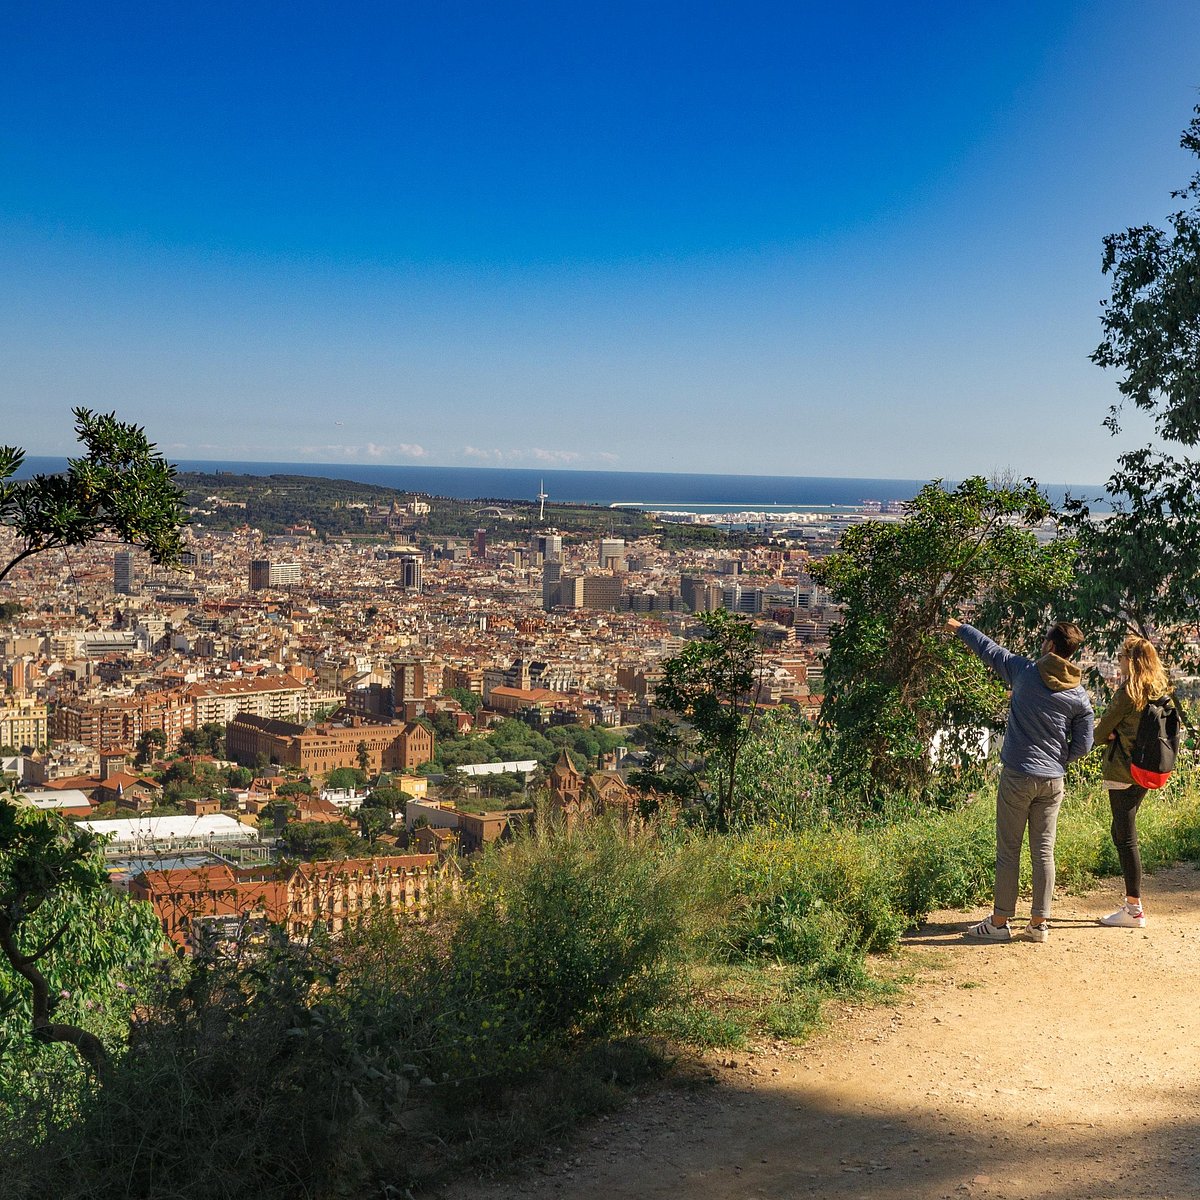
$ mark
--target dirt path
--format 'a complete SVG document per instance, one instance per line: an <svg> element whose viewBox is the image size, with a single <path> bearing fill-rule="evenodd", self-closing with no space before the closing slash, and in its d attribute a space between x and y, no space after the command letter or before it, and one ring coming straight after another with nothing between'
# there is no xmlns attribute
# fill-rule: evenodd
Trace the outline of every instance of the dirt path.
<svg viewBox="0 0 1200 1200"><path fill-rule="evenodd" d="M1147 880L1148 927L1144 930L1106 929L1094 917L1110 910L1118 888L1057 901L1053 935L1047 944L974 945L960 940L964 914L940 913L906 942L904 953L924 978L893 1006L847 1010L814 1042L796 1049L777 1047L711 1059L720 1082L700 1092L667 1088L580 1132L575 1139L507 1184L487 1186L461 1184L447 1191L445 1200L507 1200L528 1195L586 1200L848 1197L943 1198L1196 1198L1200 1192L1200 872L1185 866Z"/></svg>

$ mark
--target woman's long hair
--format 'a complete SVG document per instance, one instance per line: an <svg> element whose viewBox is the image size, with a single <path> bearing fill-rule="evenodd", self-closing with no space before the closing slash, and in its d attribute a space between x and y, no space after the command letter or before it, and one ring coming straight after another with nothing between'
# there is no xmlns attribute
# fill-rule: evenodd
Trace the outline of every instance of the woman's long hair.
<svg viewBox="0 0 1200 1200"><path fill-rule="evenodd" d="M1126 691L1136 710L1144 709L1150 701L1166 694L1169 689L1169 678L1156 650L1150 640L1131 634L1124 643L1123 650L1127 667L1125 685Z"/></svg>

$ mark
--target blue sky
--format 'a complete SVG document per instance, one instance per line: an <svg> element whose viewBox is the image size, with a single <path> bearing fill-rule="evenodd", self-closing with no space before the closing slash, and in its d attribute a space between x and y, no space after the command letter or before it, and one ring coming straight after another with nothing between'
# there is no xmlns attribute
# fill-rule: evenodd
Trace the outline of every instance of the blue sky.
<svg viewBox="0 0 1200 1200"><path fill-rule="evenodd" d="M1182 0L1009 3L490 3L90 5L19 0L0 12L0 439L41 455L71 450L71 405L118 410L179 458L580 467L774 474L953 478L1008 469L1058 483L1103 480L1121 446L1147 436L1141 420L1116 442L1101 427L1116 381L1087 362L1098 338L1103 234L1163 216L1195 165L1177 146L1200 92L1200 5Z"/></svg>

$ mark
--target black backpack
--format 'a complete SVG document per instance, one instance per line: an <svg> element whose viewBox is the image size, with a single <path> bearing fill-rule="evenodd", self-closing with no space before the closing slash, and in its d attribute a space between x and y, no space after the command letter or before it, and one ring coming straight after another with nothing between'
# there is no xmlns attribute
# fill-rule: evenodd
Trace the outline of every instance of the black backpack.
<svg viewBox="0 0 1200 1200"><path fill-rule="evenodd" d="M1160 789L1166 784L1177 760L1180 747L1181 713L1173 695L1149 701L1141 715L1130 758L1130 773L1134 783L1148 790Z"/></svg>

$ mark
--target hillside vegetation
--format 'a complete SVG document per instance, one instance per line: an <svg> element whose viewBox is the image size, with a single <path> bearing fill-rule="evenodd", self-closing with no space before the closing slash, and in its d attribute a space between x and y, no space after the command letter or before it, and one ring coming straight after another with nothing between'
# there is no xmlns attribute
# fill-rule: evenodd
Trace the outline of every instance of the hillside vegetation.
<svg viewBox="0 0 1200 1200"><path fill-rule="evenodd" d="M761 1037L801 1037L819 1021L825 999L885 989L870 964L931 909L975 904L990 894L994 810L990 790L962 792L955 807L864 820L837 814L833 788L814 777L819 794L801 816L791 805L759 807L754 825L725 835L671 823L632 834L602 822L575 836L532 835L482 858L460 894L423 924L375 918L335 944L316 939L302 951L247 947L242 958L157 967L130 992L109 992L104 1010L80 1014L109 1042L115 1061L108 1084L99 1088L56 1046L5 1076L2 1114L7 1197L201 1197L394 1196L468 1166L490 1168L575 1120L618 1103L623 1088L662 1070L675 1045L738 1046ZM1116 870L1105 800L1090 763L1074 771L1059 831L1059 881L1075 889ZM1146 810L1141 833L1147 867L1200 856L1200 780L1190 768ZM810 732L796 726L797 752L812 753ZM127 1040L121 1030L120 1011L136 1015Z"/></svg>

